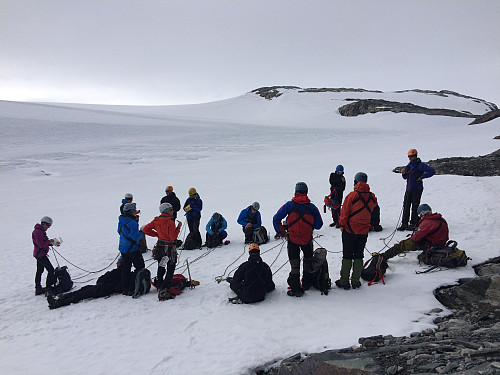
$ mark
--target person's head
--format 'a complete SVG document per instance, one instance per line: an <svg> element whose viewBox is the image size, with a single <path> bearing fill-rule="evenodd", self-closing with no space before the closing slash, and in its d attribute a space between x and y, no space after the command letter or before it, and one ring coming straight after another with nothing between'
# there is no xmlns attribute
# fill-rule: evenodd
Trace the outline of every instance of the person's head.
<svg viewBox="0 0 500 375"><path fill-rule="evenodd" d="M163 203L159 206L159 210L160 214L165 214L172 215L173 211L173 208L171 204L169 203Z"/></svg>
<svg viewBox="0 0 500 375"><path fill-rule="evenodd" d="M297 182L295 186L295 192L298 193L303 194L307 194L308 192L308 187L306 183L304 182Z"/></svg>
<svg viewBox="0 0 500 375"><path fill-rule="evenodd" d="M130 193L126 193L124 197L124 198L127 203L131 203L133 200L133 195Z"/></svg>
<svg viewBox="0 0 500 375"><path fill-rule="evenodd" d="M337 165L336 169L335 170L336 173L339 174L344 174L344 169L343 165Z"/></svg>
<svg viewBox="0 0 500 375"><path fill-rule="evenodd" d="M116 267L117 265L117 268L121 267L123 258L122 257L121 255L117 260Z"/></svg>
<svg viewBox="0 0 500 375"><path fill-rule="evenodd" d="M123 209L124 214L131 216L132 216L136 215L138 211L137 212L136 204L134 203L125 203Z"/></svg>
<svg viewBox="0 0 500 375"><path fill-rule="evenodd" d="M44 229L45 230L46 230L52 226L53 222L52 218L48 217L49 216L44 216L40 221L40 223Z"/></svg>
<svg viewBox="0 0 500 375"><path fill-rule="evenodd" d="M423 217L432 213L432 211L431 207L427 204L423 203L425 204L420 204L417 210L417 213L420 218L424 218Z"/></svg>
<svg viewBox="0 0 500 375"><path fill-rule="evenodd" d="M212 215L212 217L213 221L218 222L222 220L222 215L220 213L216 212Z"/></svg>
<svg viewBox="0 0 500 375"><path fill-rule="evenodd" d="M367 183L368 177L366 173L362 172L357 172L354 178L354 184L355 186L358 182L362 182Z"/></svg>
<svg viewBox="0 0 500 375"><path fill-rule="evenodd" d="M259 211L260 207L260 206L259 202L253 202L250 206L252 213L254 213L258 211Z"/></svg>
<svg viewBox="0 0 500 375"><path fill-rule="evenodd" d="M416 149L410 149L407 154L410 161L417 159L418 155L418 153Z"/></svg>
<svg viewBox="0 0 500 375"><path fill-rule="evenodd" d="M260 249L258 244L256 243L251 243L248 250L249 254L260 254Z"/></svg>
<svg viewBox="0 0 500 375"><path fill-rule="evenodd" d="M173 192L173 187L169 185L167 187L166 185L165 192L167 196L172 192Z"/></svg>
<svg viewBox="0 0 500 375"><path fill-rule="evenodd" d="M188 195L191 196L195 196L197 194L197 190L193 187L191 187L188 191Z"/></svg>

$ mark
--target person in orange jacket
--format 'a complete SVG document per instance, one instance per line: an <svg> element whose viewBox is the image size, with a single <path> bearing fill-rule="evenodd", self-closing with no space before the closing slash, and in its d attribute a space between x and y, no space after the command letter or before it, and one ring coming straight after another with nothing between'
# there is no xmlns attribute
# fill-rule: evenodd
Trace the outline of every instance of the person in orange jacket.
<svg viewBox="0 0 500 375"><path fill-rule="evenodd" d="M143 231L147 235L158 238L154 257L158 262L157 276L154 282L160 293L169 289L173 276L177 260L176 241L182 225L179 221L176 227L173 217L174 212L173 207L170 203L162 203L159 207L160 215L156 217L149 223L144 226Z"/></svg>
<svg viewBox="0 0 500 375"><path fill-rule="evenodd" d="M339 222L342 229L343 257L339 280L334 282L339 288L350 289L352 284L352 289L356 289L361 286L360 279L361 272L363 268L363 259L364 249L370 228L371 215L373 210L377 204L377 199L374 194L370 192L370 188L367 182L367 174L363 172L359 172L355 175L353 192L349 193L345 199L341 210ZM349 278L352 268L351 284Z"/></svg>

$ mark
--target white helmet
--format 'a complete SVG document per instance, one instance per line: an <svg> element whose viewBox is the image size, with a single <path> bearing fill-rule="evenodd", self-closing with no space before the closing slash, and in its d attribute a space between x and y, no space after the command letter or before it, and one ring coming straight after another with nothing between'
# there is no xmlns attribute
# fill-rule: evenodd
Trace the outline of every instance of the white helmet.
<svg viewBox="0 0 500 375"><path fill-rule="evenodd" d="M167 211L172 209L173 208L171 204L169 203L162 203L159 207L159 212L162 213L166 213Z"/></svg>

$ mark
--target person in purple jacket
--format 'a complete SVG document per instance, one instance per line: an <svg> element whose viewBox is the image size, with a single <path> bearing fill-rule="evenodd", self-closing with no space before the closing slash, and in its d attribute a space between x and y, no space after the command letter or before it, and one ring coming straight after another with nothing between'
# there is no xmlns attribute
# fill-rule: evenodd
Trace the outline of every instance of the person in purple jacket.
<svg viewBox="0 0 500 375"><path fill-rule="evenodd" d="M45 290L49 288L55 284L56 280L53 267L48 257L49 247L55 241L52 239L48 239L46 232L52 225L53 221L49 216L43 216L40 223L35 225L32 235L32 239L34 246L33 255L37 262L37 266L35 278L35 295L40 295L45 293ZM46 288L41 287L41 278L44 270L47 270Z"/></svg>

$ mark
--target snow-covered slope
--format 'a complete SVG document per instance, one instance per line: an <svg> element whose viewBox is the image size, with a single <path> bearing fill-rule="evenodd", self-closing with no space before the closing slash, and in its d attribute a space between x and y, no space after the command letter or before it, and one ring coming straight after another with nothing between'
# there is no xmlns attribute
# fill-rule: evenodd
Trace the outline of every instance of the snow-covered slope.
<svg viewBox="0 0 500 375"><path fill-rule="evenodd" d="M286 296L288 268L285 244L274 240L262 246L263 258L271 267L277 287L264 302L253 305L228 305L227 298L233 296L226 283L215 283L215 276L227 275L247 257L241 227L235 222L240 210L259 200L264 225L273 236L272 216L286 200L291 198L296 181L308 182L310 199L322 210L323 197L329 192L328 177L338 163L344 165L350 191L354 174L363 170L380 202L383 232L370 234L365 255L385 248L383 239L391 244L406 237L403 232L390 236L399 219L404 191L404 180L391 169L406 162L406 150L417 147L423 160L447 156L483 155L498 148L499 119L477 126L468 126L469 119L409 114L381 113L350 118L341 116L335 111L348 98L376 93L300 93L294 90L269 101L253 93L221 102L175 107L118 107L55 105L0 102L0 191L3 219L0 227L2 242L0 285L0 330L0 373L11 374L135 374L242 374L261 364L294 354L356 345L358 337L380 334L403 335L432 326L434 316L427 313L439 304L432 294L433 288L473 274L471 266L416 276L416 253L391 260L385 285L366 286L356 291L333 290L326 297L311 289L300 299ZM195 290L187 290L174 300L160 303L153 292L136 300L120 295L85 302L50 311L43 296L34 296L35 261L32 257L31 232L35 223L45 214L55 219L48 236L61 236L64 241L57 259L61 265L68 265L77 287L94 282L98 274L88 274L75 266L91 271L100 270L112 262L117 253L118 237L116 233L118 210L123 194L131 191L142 213L141 225L153 220L166 185L172 185L182 202L191 186L196 187L204 203L202 227L216 210L228 220L230 245L211 251L182 251L179 270L184 272L183 261L190 259L192 276L202 283ZM426 181L422 200L447 218L451 235L472 259L470 265L499 254L499 177L435 176ZM315 246L326 247L333 280L338 276L341 258L341 232L329 226L329 213L322 214L325 226L316 233ZM486 111L485 106L470 99L414 93L390 93L437 107L447 99L450 108L478 113ZM157 266L146 253L146 262L154 274ZM155 242L148 238L150 249Z"/></svg>

